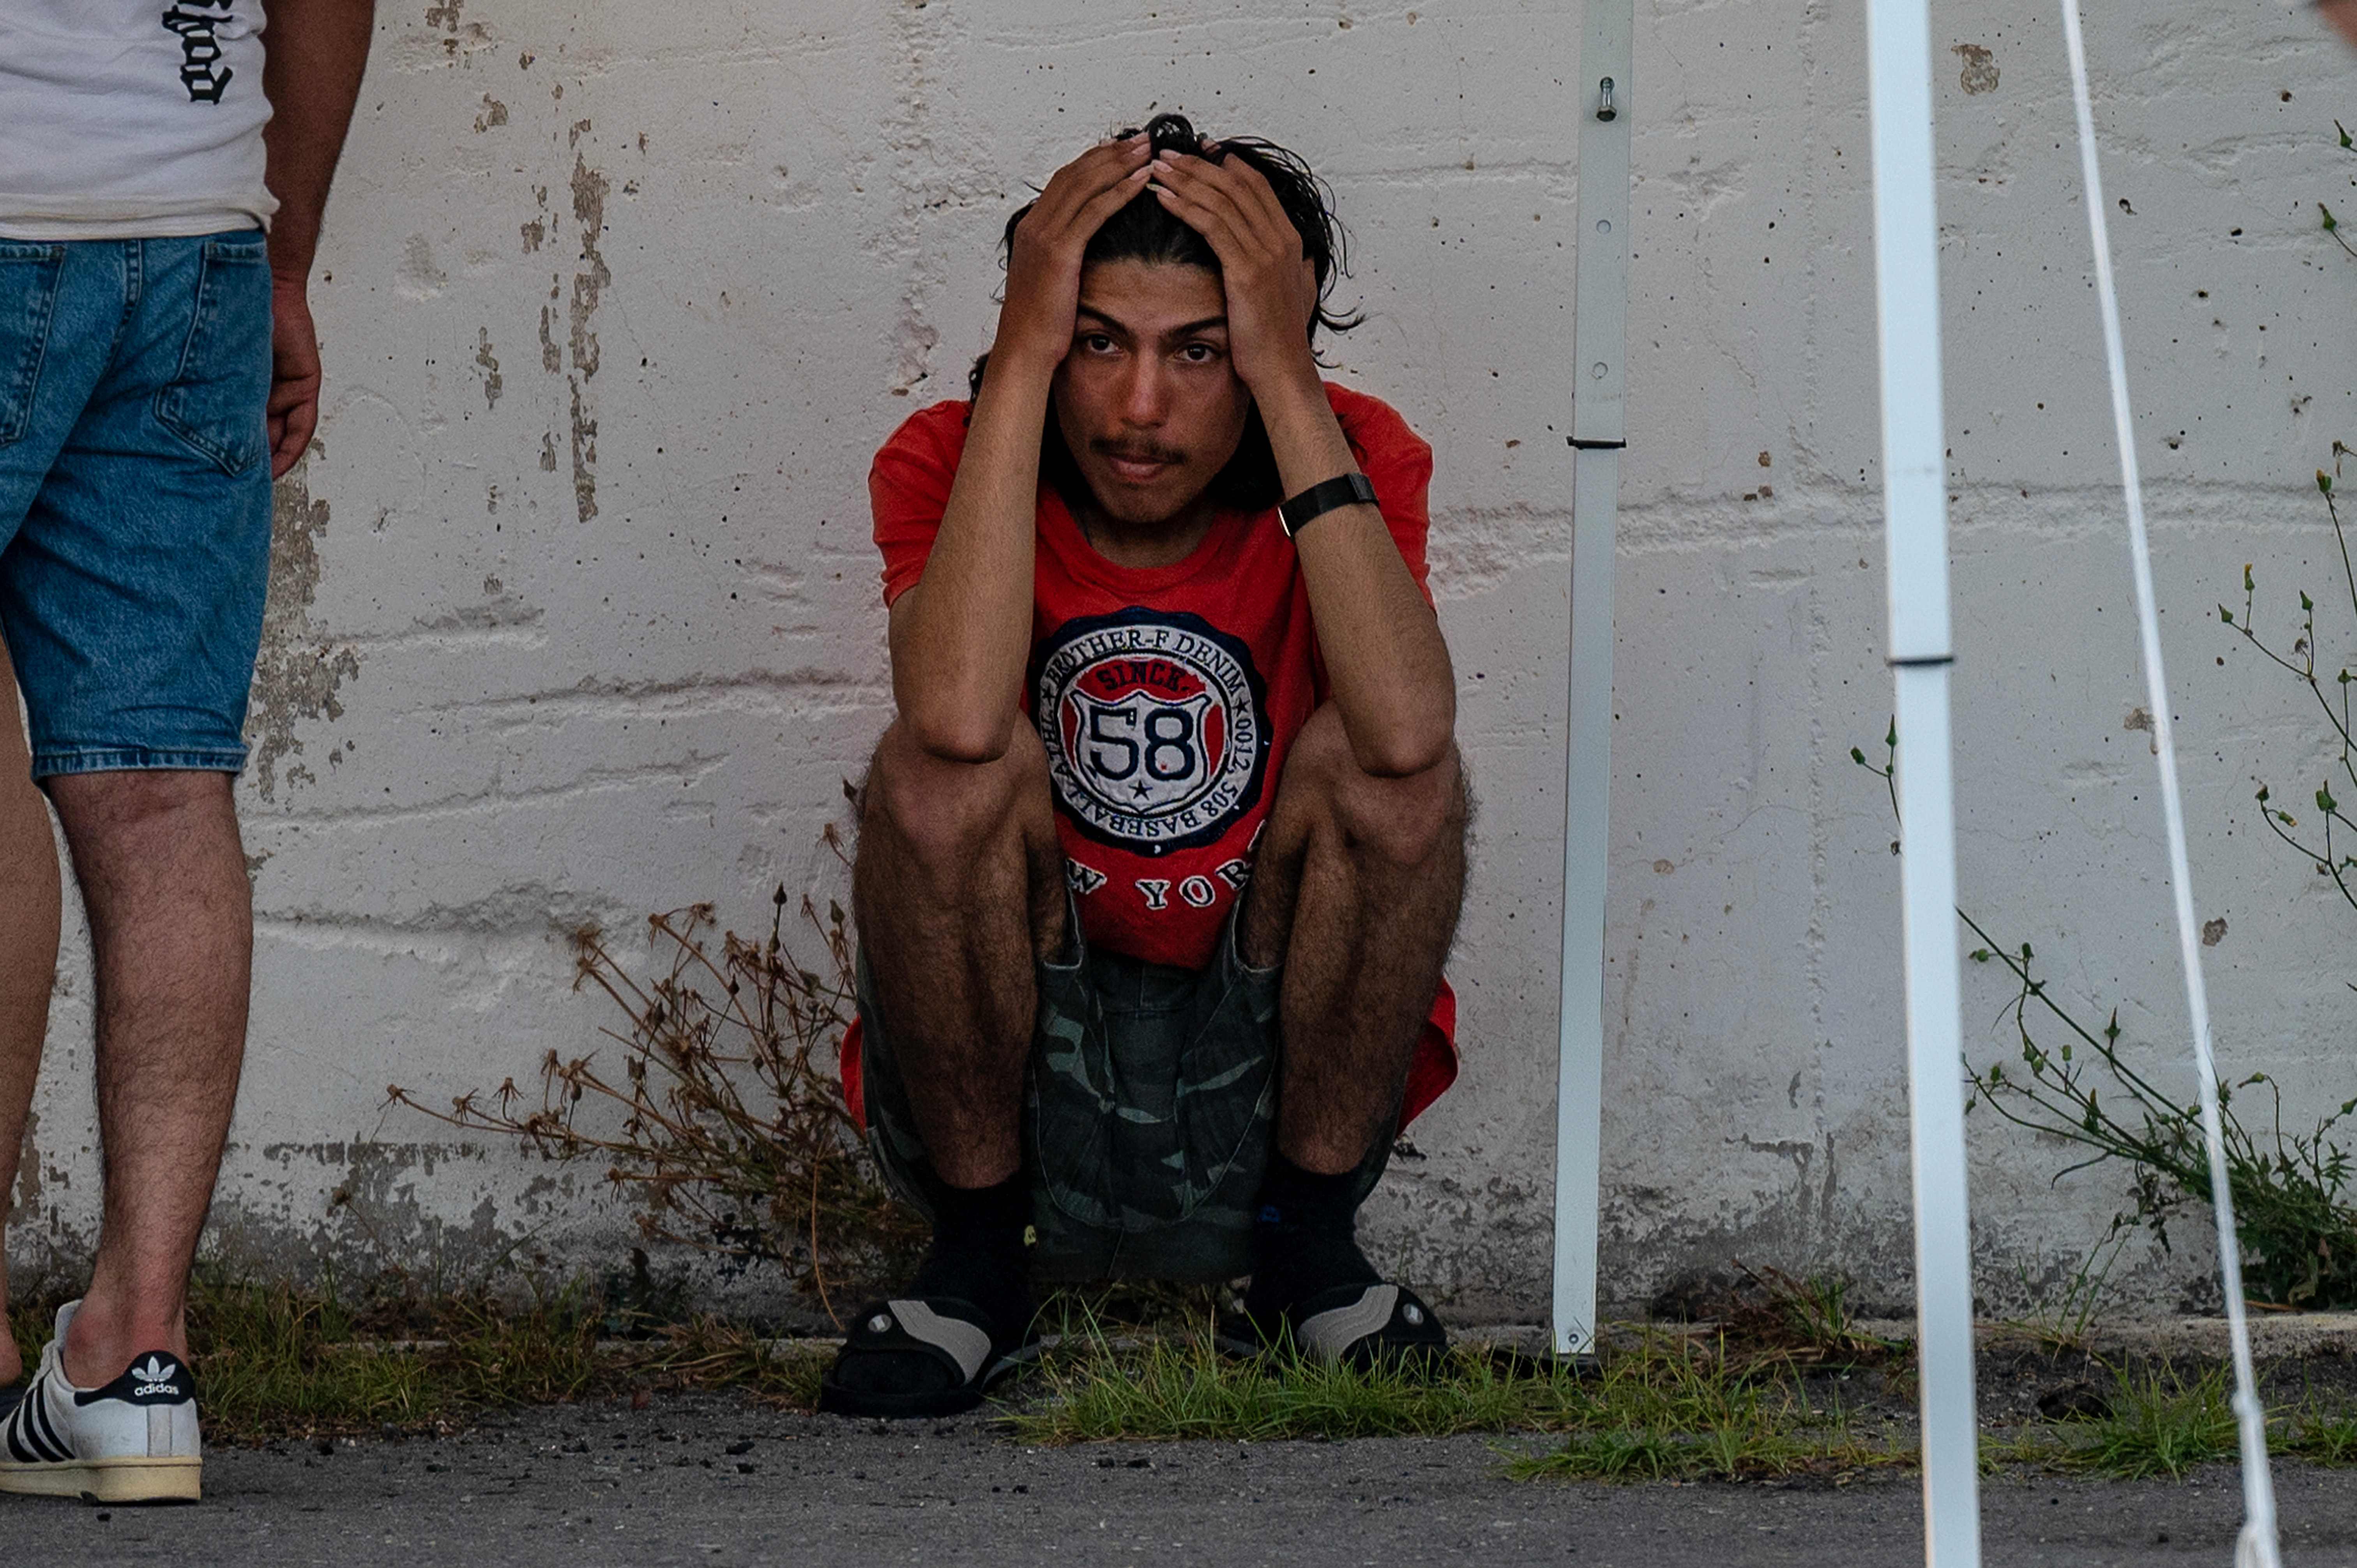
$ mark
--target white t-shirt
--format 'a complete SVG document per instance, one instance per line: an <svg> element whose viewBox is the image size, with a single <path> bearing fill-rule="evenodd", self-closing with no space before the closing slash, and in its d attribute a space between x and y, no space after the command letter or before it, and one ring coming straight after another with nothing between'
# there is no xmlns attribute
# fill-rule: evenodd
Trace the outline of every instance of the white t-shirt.
<svg viewBox="0 0 2357 1568"><path fill-rule="evenodd" d="M264 92L263 0L0 0L0 236L36 241L191 235L267 223L277 204L266 188L263 130L272 113Z"/></svg>

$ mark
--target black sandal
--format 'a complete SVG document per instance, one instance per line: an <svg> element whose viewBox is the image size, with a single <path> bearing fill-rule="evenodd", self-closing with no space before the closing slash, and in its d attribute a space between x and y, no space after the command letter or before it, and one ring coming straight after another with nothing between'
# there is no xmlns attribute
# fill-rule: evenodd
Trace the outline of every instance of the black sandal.
<svg viewBox="0 0 2357 1568"><path fill-rule="evenodd" d="M942 1417L977 1409L991 1385L1037 1357L1040 1345L1028 1326L1010 1338L995 1330L980 1308L958 1297L882 1300L862 1308L835 1362L822 1381L818 1409L826 1413L885 1419ZM952 1380L945 1388L896 1391L851 1386L840 1379L846 1363L864 1357L920 1358L938 1364Z"/></svg>
<svg viewBox="0 0 2357 1568"><path fill-rule="evenodd" d="M1246 1315L1225 1321L1215 1342L1230 1353L1250 1356L1291 1351L1303 1357L1364 1371L1377 1369L1430 1372L1437 1369L1448 1355L1448 1337L1430 1307L1407 1287L1389 1283L1347 1285L1319 1292L1291 1305L1275 1319Z"/></svg>

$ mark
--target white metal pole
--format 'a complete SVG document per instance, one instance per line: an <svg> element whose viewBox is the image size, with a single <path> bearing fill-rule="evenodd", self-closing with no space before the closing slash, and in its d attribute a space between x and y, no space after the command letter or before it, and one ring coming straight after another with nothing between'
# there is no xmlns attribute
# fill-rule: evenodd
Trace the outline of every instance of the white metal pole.
<svg viewBox="0 0 2357 1568"><path fill-rule="evenodd" d="M1623 376L1628 280L1633 0L1587 0L1578 78L1582 90L1579 150L1573 446L1575 510L1570 615L1552 1326L1555 1348L1562 1355L1589 1349L1596 1335L1603 1021L1603 955L1610 767L1614 553L1620 450L1624 445Z"/></svg>
<svg viewBox="0 0 2357 1568"><path fill-rule="evenodd" d="M2276 1508L2266 1445L2265 1409L2257 1391L2244 1300L2239 1240L2233 1211L2197 919L2190 886L2189 857L2142 490L2083 32L2077 0L2061 0L2123 487L2126 500L2142 651L2158 769L2170 875L2193 1045L2233 1358L2245 1519L2235 1558L2240 1568L2278 1568L2280 1562Z"/></svg>
<svg viewBox="0 0 2357 1568"><path fill-rule="evenodd" d="M1902 918L1915 1223L1926 1562L1934 1568L1973 1568L1980 1562L1971 1267L1963 1094L1949 686L1952 667L1931 53L1927 0L1867 0L1890 661L1895 671L1900 802L1902 819Z"/></svg>

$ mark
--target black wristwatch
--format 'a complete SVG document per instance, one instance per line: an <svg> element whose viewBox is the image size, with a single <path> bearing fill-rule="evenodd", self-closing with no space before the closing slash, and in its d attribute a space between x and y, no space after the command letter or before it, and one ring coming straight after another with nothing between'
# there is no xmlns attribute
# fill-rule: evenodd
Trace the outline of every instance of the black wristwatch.
<svg viewBox="0 0 2357 1568"><path fill-rule="evenodd" d="M1355 471L1321 482L1282 502L1278 510L1281 525L1288 538L1292 538L1311 521L1328 511L1353 504L1378 505L1378 498L1371 480L1362 473Z"/></svg>

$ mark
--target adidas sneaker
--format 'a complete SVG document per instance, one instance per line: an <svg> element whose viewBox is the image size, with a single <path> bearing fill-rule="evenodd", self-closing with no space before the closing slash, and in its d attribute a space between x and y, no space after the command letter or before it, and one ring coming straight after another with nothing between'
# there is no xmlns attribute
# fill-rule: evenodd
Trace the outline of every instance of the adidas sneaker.
<svg viewBox="0 0 2357 1568"><path fill-rule="evenodd" d="M195 1501L199 1498L201 1449L192 1378L184 1363L167 1351L152 1351L136 1358L124 1374L102 1387L80 1390L68 1380L62 1366L68 1325L79 1303L69 1303L59 1311L54 1332L29 1387L0 1420L0 1493L84 1498L101 1503Z"/></svg>

